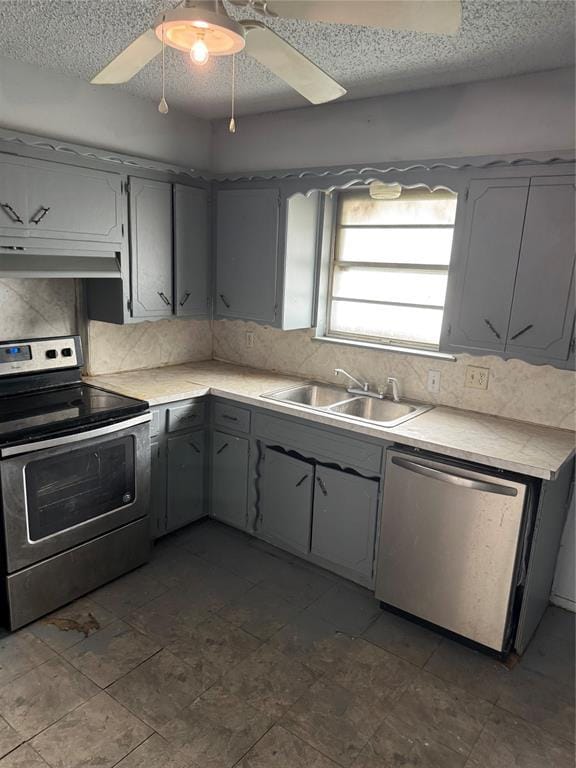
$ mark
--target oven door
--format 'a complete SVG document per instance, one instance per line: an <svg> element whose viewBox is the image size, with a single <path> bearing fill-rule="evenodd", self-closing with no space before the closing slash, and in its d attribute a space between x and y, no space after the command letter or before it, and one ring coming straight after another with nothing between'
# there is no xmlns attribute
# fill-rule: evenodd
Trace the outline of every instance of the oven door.
<svg viewBox="0 0 576 768"><path fill-rule="evenodd" d="M0 467L5 553L8 574L78 545L147 515L150 495L150 447L149 428L150 414L144 414L125 421L77 434L48 439L26 445L3 448Z"/></svg>

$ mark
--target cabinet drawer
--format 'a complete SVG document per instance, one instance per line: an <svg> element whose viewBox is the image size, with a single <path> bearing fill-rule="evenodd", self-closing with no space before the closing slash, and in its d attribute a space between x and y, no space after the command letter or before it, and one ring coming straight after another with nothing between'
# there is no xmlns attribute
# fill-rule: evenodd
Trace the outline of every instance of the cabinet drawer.
<svg viewBox="0 0 576 768"><path fill-rule="evenodd" d="M354 467L379 474L382 460L382 448L377 445L326 430L308 426L264 414L257 413L254 420L254 430L257 437L263 438L269 442L298 450L305 455L323 460L334 461L341 465Z"/></svg>
<svg viewBox="0 0 576 768"><path fill-rule="evenodd" d="M236 406L223 403L216 403L214 407L214 421L216 425L247 433L250 429L250 410Z"/></svg>
<svg viewBox="0 0 576 768"><path fill-rule="evenodd" d="M168 432L173 432L198 426L200 426L204 423L205 415L205 403L194 401L178 405L172 405L167 408L167 426Z"/></svg>

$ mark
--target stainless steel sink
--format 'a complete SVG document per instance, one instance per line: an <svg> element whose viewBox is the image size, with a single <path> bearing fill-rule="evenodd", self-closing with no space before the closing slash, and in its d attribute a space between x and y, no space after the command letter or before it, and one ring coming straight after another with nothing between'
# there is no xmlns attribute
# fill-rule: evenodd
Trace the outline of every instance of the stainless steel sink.
<svg viewBox="0 0 576 768"><path fill-rule="evenodd" d="M263 396L269 399L275 400L307 406L318 409L324 409L330 406L350 399L352 397L345 389L328 385L316 384L312 383L282 390Z"/></svg>
<svg viewBox="0 0 576 768"><path fill-rule="evenodd" d="M434 406L408 402L395 402L391 400L374 397L353 395L342 388L315 383L310 383L262 395L268 399L310 407L315 410L351 419L369 422L382 426L393 427L430 410Z"/></svg>
<svg viewBox="0 0 576 768"><path fill-rule="evenodd" d="M390 400L367 397L356 397L348 401L329 407L330 412L387 426L395 426L432 408L432 406L405 402L394 402Z"/></svg>

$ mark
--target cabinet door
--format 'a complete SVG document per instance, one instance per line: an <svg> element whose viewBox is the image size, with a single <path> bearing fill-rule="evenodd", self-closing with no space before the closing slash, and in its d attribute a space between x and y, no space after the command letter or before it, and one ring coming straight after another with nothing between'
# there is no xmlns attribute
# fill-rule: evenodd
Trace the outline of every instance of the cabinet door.
<svg viewBox="0 0 576 768"><path fill-rule="evenodd" d="M151 491L150 504L151 534L155 539L166 533L166 460L164 448L160 439L153 439L151 442Z"/></svg>
<svg viewBox="0 0 576 768"><path fill-rule="evenodd" d="M89 242L106 242L118 244L122 243L122 196L120 175L54 163L31 160L28 173L28 224L31 236L46 238L79 240Z"/></svg>
<svg viewBox="0 0 576 768"><path fill-rule="evenodd" d="M529 179L474 180L470 183L462 233L457 233L458 244L451 276L457 286L453 291L450 285L449 295L454 297L454 306L448 306L442 344L443 350L451 352L453 348L504 351L506 340L527 200Z"/></svg>
<svg viewBox="0 0 576 768"><path fill-rule="evenodd" d="M28 208L26 191L27 177L27 169L24 164L17 159L10 156L2 156L0 160L0 235L23 237L28 235Z"/></svg>
<svg viewBox="0 0 576 768"><path fill-rule="evenodd" d="M167 531L169 532L181 527L205 515L204 499L205 453L206 437L204 431L197 431L169 437L167 441Z"/></svg>
<svg viewBox="0 0 576 768"><path fill-rule="evenodd" d="M216 291L215 304L218 316L273 323L276 318L276 287L278 246L279 191L275 189L265 189L249 190L220 190L217 195L217 242Z"/></svg>
<svg viewBox="0 0 576 768"><path fill-rule="evenodd" d="M509 329L507 352L512 352L521 357L541 357L548 361L556 360L565 361L568 357L574 331L574 296L575 230L574 226L575 196L574 178L568 177L544 178L532 179L529 194Z"/></svg>
<svg viewBox="0 0 576 768"><path fill-rule="evenodd" d="M130 178L130 239L132 278L132 315L137 318L172 316L172 193L171 184L136 178Z"/></svg>
<svg viewBox="0 0 576 768"><path fill-rule="evenodd" d="M259 505L260 530L264 537L281 546L307 554L310 552L310 544L314 466L280 452L265 448L260 462Z"/></svg>
<svg viewBox="0 0 576 768"><path fill-rule="evenodd" d="M208 194L206 190L193 188L181 185L174 185L174 243L175 265L175 309L179 317L208 316L210 287L209 276Z"/></svg>
<svg viewBox="0 0 576 768"><path fill-rule="evenodd" d="M317 465L314 497L312 535L312 553L343 568L350 576L357 575L365 583L371 579L373 566L378 494L378 482L349 473Z"/></svg>
<svg viewBox="0 0 576 768"><path fill-rule="evenodd" d="M213 433L212 450L212 481L211 512L213 517L240 528L246 528L247 508L247 489L249 446L248 440L217 431Z"/></svg>

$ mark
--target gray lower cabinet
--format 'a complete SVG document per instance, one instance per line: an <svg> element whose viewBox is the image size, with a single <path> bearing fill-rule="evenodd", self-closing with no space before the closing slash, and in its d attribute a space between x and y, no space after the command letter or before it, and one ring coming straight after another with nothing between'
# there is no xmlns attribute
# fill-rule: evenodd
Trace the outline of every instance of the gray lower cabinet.
<svg viewBox="0 0 576 768"><path fill-rule="evenodd" d="M221 521L243 529L247 527L247 492L249 457L249 440L226 433L215 431L212 437L211 464L211 515Z"/></svg>
<svg viewBox="0 0 576 768"><path fill-rule="evenodd" d="M166 460L163 446L159 438L151 440L151 492L150 505L151 533L154 539L166 533Z"/></svg>
<svg viewBox="0 0 576 768"><path fill-rule="evenodd" d="M175 530L205 515L205 455L206 433L202 430L167 437L167 496L166 533Z"/></svg>
<svg viewBox="0 0 576 768"><path fill-rule="evenodd" d="M172 185L168 183L132 177L129 183L130 205L130 241L131 265L132 317L137 318L171 317L172 313L173 276L172 263Z"/></svg>
<svg viewBox="0 0 576 768"><path fill-rule="evenodd" d="M182 317L205 317L209 314L210 288L210 254L208 196L207 190L175 184L173 188L174 242L174 261L175 265L174 290L175 314Z"/></svg>
<svg viewBox="0 0 576 768"><path fill-rule="evenodd" d="M334 565L347 576L366 582L371 579L373 569L377 516L379 482L369 479L351 473L317 465L315 481L311 547L312 554Z"/></svg>
<svg viewBox="0 0 576 768"><path fill-rule="evenodd" d="M263 448L259 464L259 493L257 526L259 534L272 543L296 552L306 554L310 553L310 541L312 517L312 502L314 478L314 465L280 451L269 448Z"/></svg>

